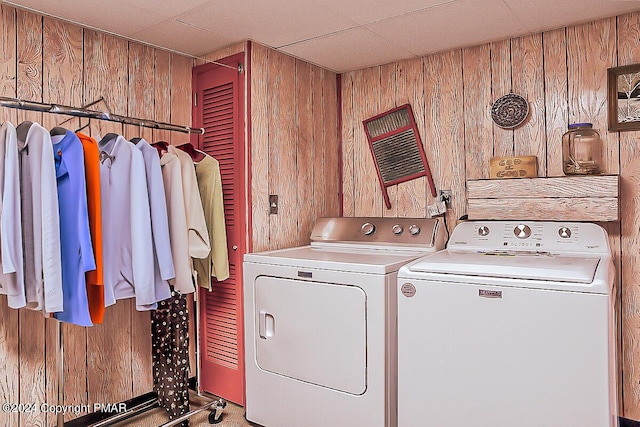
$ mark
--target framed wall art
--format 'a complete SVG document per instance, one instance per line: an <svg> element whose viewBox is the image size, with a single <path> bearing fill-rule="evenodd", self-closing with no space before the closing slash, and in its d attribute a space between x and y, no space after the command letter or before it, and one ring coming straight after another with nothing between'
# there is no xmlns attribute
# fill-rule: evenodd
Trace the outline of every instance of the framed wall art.
<svg viewBox="0 0 640 427"><path fill-rule="evenodd" d="M634 65L621 66L608 69L608 127L610 131L640 130L640 64L632 64Z"/></svg>

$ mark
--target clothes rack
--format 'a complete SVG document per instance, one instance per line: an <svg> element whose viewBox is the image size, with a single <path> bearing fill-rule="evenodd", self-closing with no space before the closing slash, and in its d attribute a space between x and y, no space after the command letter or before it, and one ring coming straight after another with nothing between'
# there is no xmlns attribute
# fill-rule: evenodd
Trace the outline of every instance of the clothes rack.
<svg viewBox="0 0 640 427"><path fill-rule="evenodd" d="M142 127L179 132L185 133L204 134L205 128L196 128L151 120L113 114L114 113L89 109L85 107L76 107L59 104L37 102L8 97L0 97L0 106L10 108L48 113L60 114L115 122ZM93 105L105 98L102 98L97 101L88 105Z"/></svg>
<svg viewBox="0 0 640 427"><path fill-rule="evenodd" d="M112 113L89 109L89 107L105 101L103 96L83 107L76 107L59 104L44 103L0 96L0 107L47 113L60 114L77 117L109 121L142 127L186 133L205 134L205 128L195 128L150 120L118 115ZM64 341L62 323L56 319L52 319L55 321L56 341L57 402L58 406L64 404ZM167 422L163 427L174 426L196 414L213 408L214 412L210 413L210 420L219 421L222 415L221 411L226 407L226 402L222 398L208 402L196 409L190 411L177 419ZM105 427L136 415L158 406L156 398L151 398L122 413L118 413L103 420L93 426ZM199 397L204 397L200 390L200 363L199 334L196 330L196 391ZM56 427L64 427L64 414L61 410L57 415ZM199 325L199 304L196 297L195 310L195 317Z"/></svg>

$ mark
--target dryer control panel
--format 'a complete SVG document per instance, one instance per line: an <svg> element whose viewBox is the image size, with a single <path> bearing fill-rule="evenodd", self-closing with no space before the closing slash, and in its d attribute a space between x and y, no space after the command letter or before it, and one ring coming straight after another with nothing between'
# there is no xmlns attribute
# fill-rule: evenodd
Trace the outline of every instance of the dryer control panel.
<svg viewBox="0 0 640 427"><path fill-rule="evenodd" d="M403 248L430 248L437 250L444 248L445 233L444 226L438 218L394 218L364 217L343 217L341 218L319 218L315 224L311 236L312 245L331 244L344 243L342 244L360 245L393 246Z"/></svg>
<svg viewBox="0 0 640 427"><path fill-rule="evenodd" d="M550 252L609 253L609 245L607 235L603 228L596 224L588 223L524 221L468 221L458 225L453 232L448 245L448 249L484 251L517 251Z"/></svg>

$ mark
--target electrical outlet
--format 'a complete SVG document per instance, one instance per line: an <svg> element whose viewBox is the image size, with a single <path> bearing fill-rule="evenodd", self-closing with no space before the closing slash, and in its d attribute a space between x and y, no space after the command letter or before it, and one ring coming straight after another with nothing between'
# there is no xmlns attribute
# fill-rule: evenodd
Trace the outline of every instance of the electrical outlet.
<svg viewBox="0 0 640 427"><path fill-rule="evenodd" d="M446 206L445 202L441 201L440 201L428 206L427 207L427 216L431 218L432 217L438 216L446 213Z"/></svg>
<svg viewBox="0 0 640 427"><path fill-rule="evenodd" d="M439 201L443 202L448 206L450 206L452 198L452 190L440 190L439 193Z"/></svg>

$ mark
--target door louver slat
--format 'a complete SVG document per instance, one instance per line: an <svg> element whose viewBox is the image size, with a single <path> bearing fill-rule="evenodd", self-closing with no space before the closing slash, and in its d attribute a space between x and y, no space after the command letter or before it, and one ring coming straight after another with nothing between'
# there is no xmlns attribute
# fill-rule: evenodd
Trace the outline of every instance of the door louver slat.
<svg viewBox="0 0 640 427"><path fill-rule="evenodd" d="M204 135L204 151L219 161L222 182L226 226L227 230L235 224L235 213L233 207L235 184L233 177L234 139L235 118L234 105L234 88L232 82L203 91L203 123L207 131ZM205 294L206 320L205 324L206 356L211 362L235 369L238 367L238 352L237 331L238 323L236 303L236 265L230 265L230 277L223 282L214 283L213 290Z"/></svg>

